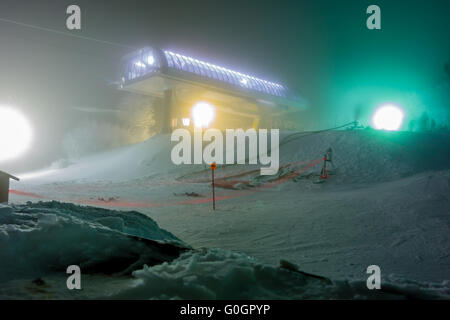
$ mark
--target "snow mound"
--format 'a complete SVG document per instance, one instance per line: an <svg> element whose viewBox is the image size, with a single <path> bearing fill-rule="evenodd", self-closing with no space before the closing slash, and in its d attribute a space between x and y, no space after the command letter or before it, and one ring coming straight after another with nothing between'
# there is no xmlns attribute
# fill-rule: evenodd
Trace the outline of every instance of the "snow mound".
<svg viewBox="0 0 450 320"><path fill-rule="evenodd" d="M147 263L152 265L177 258L179 253L187 249L186 245L170 233L159 228L153 220L137 212L122 212L55 202L11 206L0 205L0 281L14 279L40 277L55 272L64 272L69 265L78 265L83 272L90 273L129 273Z"/></svg>
<svg viewBox="0 0 450 320"><path fill-rule="evenodd" d="M21 179L31 183L36 182L34 178L39 178L37 182L74 181L94 181L98 180L103 181L124 181L139 178L153 176L163 176L169 172L186 169L185 167L178 167L171 162L170 153L172 144L170 140L170 135L157 135L143 142L93 154L73 161L65 159L59 160L58 163L64 163L66 166L60 166L54 165L50 168L35 172L27 173L18 176Z"/></svg>
<svg viewBox="0 0 450 320"><path fill-rule="evenodd" d="M382 182L394 180L426 171L450 169L450 135L446 133L386 132L367 129L368 130L353 130L314 132L280 132L280 166L292 163L307 162L322 158L327 149L331 147L333 151L333 162L337 172L336 183ZM123 147L82 158L76 163L60 169L51 168L40 173L18 175L33 184L33 176L39 177L39 182L70 181L74 180L83 181L126 181L145 178L153 179L157 177L165 179L169 175L173 178L205 178L209 168L204 165L174 165L170 158L172 148L176 143L170 141L170 134L160 134L140 143ZM260 165L248 165L218 165L217 176L230 175L247 170L260 169ZM321 164L307 172L319 172ZM224 156L228 152L224 148Z"/></svg>
<svg viewBox="0 0 450 320"><path fill-rule="evenodd" d="M280 140L280 163L287 163L295 161L303 161L323 156L327 148L331 147L333 151L333 165L328 165L329 169L336 169L336 177L332 179L336 183L375 183L395 180L427 171L438 171L450 168L450 134L446 133L387 132L367 129L361 130L332 131L317 133L300 133L288 136ZM319 171L322 166L316 166L315 171Z"/></svg>
<svg viewBox="0 0 450 320"><path fill-rule="evenodd" d="M319 278L296 271L262 264L255 259L244 254L221 249L201 249L203 250L185 252L175 260L151 267L145 266L142 270L138 270L132 273L136 278L134 285L118 293L107 297L114 299L395 299L418 298L450 298L450 283L434 284L435 285L415 283L406 281L387 285L381 290L368 290L364 281L345 281L333 282L324 278Z"/></svg>

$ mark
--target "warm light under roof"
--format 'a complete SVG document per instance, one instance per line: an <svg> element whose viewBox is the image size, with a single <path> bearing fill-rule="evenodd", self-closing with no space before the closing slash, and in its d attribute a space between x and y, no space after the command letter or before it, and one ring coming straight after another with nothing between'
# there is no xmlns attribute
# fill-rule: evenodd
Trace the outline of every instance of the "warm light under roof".
<svg viewBox="0 0 450 320"><path fill-rule="evenodd" d="M195 127L203 128L207 128L211 124L213 120L215 115L215 111L214 107L210 104L206 102L198 102L198 103L194 105L191 111L192 115L192 117Z"/></svg>

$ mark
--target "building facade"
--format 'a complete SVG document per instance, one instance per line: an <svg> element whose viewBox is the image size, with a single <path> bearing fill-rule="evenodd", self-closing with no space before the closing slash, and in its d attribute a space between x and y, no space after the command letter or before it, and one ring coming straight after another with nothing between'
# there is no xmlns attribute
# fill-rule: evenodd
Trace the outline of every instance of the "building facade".
<svg viewBox="0 0 450 320"><path fill-rule="evenodd" d="M295 117L299 116L306 107L306 101L295 95L287 88L280 84L258 78L190 57L169 51L147 47L129 54L123 59L121 71L120 89L160 98L158 121L161 132L167 133L176 128L182 127L193 128L194 126L211 127L223 130L227 128L266 128L295 129Z"/></svg>

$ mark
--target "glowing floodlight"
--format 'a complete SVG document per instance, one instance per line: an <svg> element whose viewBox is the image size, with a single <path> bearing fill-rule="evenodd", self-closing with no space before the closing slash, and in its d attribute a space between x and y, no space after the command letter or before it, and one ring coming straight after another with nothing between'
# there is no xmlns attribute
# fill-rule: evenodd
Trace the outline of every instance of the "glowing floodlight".
<svg viewBox="0 0 450 320"><path fill-rule="evenodd" d="M27 150L31 142L32 134L31 128L28 122L22 114L12 108L0 106L0 161L15 158Z"/></svg>
<svg viewBox="0 0 450 320"><path fill-rule="evenodd" d="M198 127L205 128L209 126L213 120L215 115L215 111L213 106L210 104L206 102L198 102L192 109L192 118L195 126Z"/></svg>
<svg viewBox="0 0 450 320"><path fill-rule="evenodd" d="M372 118L372 122L376 129L380 130L395 131L400 129L402 125L403 121L404 115L403 111L398 107L394 105L386 105L382 106L376 110Z"/></svg>

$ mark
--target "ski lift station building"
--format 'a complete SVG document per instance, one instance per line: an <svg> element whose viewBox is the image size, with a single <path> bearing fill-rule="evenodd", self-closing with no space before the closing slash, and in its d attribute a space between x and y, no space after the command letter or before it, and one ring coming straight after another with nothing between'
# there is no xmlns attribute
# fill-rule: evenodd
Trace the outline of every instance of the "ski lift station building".
<svg viewBox="0 0 450 320"><path fill-rule="evenodd" d="M129 54L123 58L121 70L120 89L136 93L157 97L159 102L158 122L161 132L168 133L177 128L198 126L205 127L211 127L223 130L229 128L265 128L294 129L294 123L293 118L306 108L306 104L303 99L295 95L283 85L238 72L190 57L169 51L146 47Z"/></svg>

